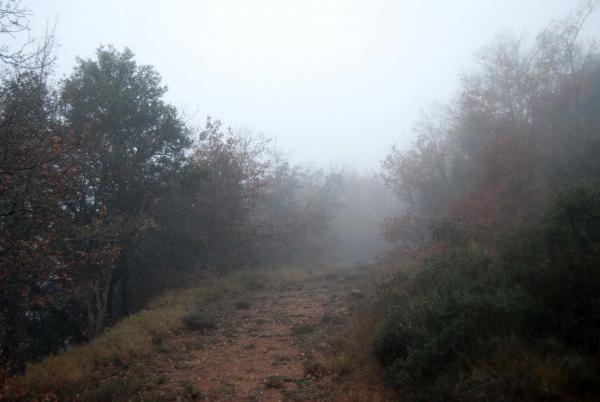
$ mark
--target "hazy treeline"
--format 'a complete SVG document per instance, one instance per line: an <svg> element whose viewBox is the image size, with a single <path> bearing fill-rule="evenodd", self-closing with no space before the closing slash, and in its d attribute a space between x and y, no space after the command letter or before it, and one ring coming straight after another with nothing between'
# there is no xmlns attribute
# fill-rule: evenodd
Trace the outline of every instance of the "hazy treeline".
<svg viewBox="0 0 600 402"><path fill-rule="evenodd" d="M381 289L383 320L374 336L374 353L387 369L389 380L405 400L593 400L600 394L598 355L600 351L600 181L600 55L595 43L579 39L580 30L597 2L591 2L540 33L534 40L504 36L478 54L478 70L462 77L461 89L453 101L424 115L415 128L417 139L409 150L393 150L382 165L386 181L408 206L404 214L386 220L386 236L396 247L387 258L401 272Z"/></svg>
<svg viewBox="0 0 600 402"><path fill-rule="evenodd" d="M165 289L185 285L191 277L260 266L368 263L377 259L393 273L377 287L374 304L356 316L364 350L352 350L346 360L377 357L388 382L403 400L597 400L600 393L600 196L600 54L596 43L580 39L585 22L598 5L598 0L585 2L566 19L555 23L531 39L503 35L477 55L478 68L461 77L460 90L450 102L430 108L415 125L415 142L406 149L391 149L378 176L341 169L318 169L295 164L275 150L269 139L249 131L233 130L210 118L197 130L165 98L166 88L154 67L137 64L131 51L100 46L93 58L77 60L71 73L57 81L53 74L53 38L0 47L0 376L21 371L27 362L97 336L107 326L136 311ZM0 32L8 38L27 29L27 12L18 1L7 1L0 11ZM373 301L358 290L355 298L366 305Z"/></svg>
<svg viewBox="0 0 600 402"><path fill-rule="evenodd" d="M148 299L168 287L184 284L187 272L218 272L260 265L312 262L327 257L340 239L331 225L335 215L353 200L342 200L346 183L356 174L328 172L294 165L274 151L269 141L261 136L224 128L219 121L209 120L199 134L188 125L179 111L163 99L167 89L152 66L136 64L132 51L101 46L93 59L78 59L71 74L57 82L53 77L53 39L50 34L45 40L27 43L21 48L10 45L1 48L2 75L0 85L0 359L9 372L22 368L25 362L63 348L66 342L78 342L96 336L107 324L142 307ZM0 14L0 25L25 31L27 12L18 2L8 2L6 12Z"/></svg>
<svg viewBox="0 0 600 402"><path fill-rule="evenodd" d="M334 256L334 263L341 265L368 264L379 260L384 254L388 247L382 228L382 224L387 217L398 214L405 209L405 203L398 199L392 190L387 187L379 175L375 176L357 173L350 170L343 170L339 172L343 180L342 190L339 195L339 207L333 211L330 231L334 237L334 242L328 252Z"/></svg>

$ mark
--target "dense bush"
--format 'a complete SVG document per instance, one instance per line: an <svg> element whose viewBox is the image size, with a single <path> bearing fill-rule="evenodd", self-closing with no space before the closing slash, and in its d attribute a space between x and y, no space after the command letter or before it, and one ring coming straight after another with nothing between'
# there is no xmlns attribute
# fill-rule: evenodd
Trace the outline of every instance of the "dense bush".
<svg viewBox="0 0 600 402"><path fill-rule="evenodd" d="M580 185L572 186L560 192L555 199L552 206L545 212L541 224L541 234L545 253L538 260L538 268L541 272L538 284L531 284L531 291L537 293L546 305L551 306L559 323L562 337L575 347L596 354L600 349L600 183L586 183Z"/></svg>
<svg viewBox="0 0 600 402"><path fill-rule="evenodd" d="M600 393L597 361L600 346L600 196L598 152L599 137L600 52L579 37L587 19L600 4L596 1L584 2L564 20L555 22L530 41L504 36L478 54L479 69L463 78L459 94L450 104L435 109L416 124L417 139L409 150L392 149L382 166L387 183L408 206L403 215L389 219L385 226L387 239L394 245L389 261L406 272L381 288L385 318L373 338L374 353L386 368L391 384L410 400L547 400L551 399L598 400Z"/></svg>
<svg viewBox="0 0 600 402"><path fill-rule="evenodd" d="M543 310L530 295L526 294L520 287L512 284L506 272L496 266L490 258L468 249L456 249L430 259L408 285L408 292L401 300L397 300L392 311L378 329L373 342L374 352L381 362L390 369L391 382L396 386L432 384L437 378L454 369L468 358L475 359L492 351L498 336L517 328L523 328L527 322L543 319L539 314Z"/></svg>
<svg viewBox="0 0 600 402"><path fill-rule="evenodd" d="M561 190L536 223L522 230L502 243L500 252L494 254L472 246L449 247L425 260L422 267L410 277L402 276L403 293L387 303L392 305L373 338L373 352L387 370L391 384L404 393L426 399L461 399L466 391L461 388L462 396L454 395L460 382L473 373L474 367L489 359L506 346L507 339L516 338L529 356L511 356L518 371L517 359L529 358L539 365L541 361L536 356L552 355L561 362L552 362L569 380L552 392L562 395L593 390L600 385L589 378L597 367L585 362L598 352L600 330L600 275L597 269L600 219L600 184L582 184ZM522 395L513 389L512 399L546 398L550 391L529 382L522 387L535 388ZM520 370L530 370L532 365L523 365Z"/></svg>

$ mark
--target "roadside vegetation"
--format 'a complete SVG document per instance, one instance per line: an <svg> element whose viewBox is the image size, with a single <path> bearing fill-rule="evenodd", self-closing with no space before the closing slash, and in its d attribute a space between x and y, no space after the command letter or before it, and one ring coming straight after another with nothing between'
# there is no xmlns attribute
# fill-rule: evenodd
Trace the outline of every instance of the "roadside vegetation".
<svg viewBox="0 0 600 402"><path fill-rule="evenodd" d="M27 31L27 11L18 0L8 0L0 14L0 32L10 43L0 47L0 400L26 401L202 400L216 377L250 372L262 376L259 384L220 384L225 395L243 391L257 400L267 392L288 400L393 401L592 401L600 399L600 51L597 43L580 38L583 27L600 2L588 1L532 38L501 36L476 56L478 68L461 77L461 87L451 102L430 108L415 125L413 145L406 149L392 148L383 162L379 178L342 169L319 169L293 164L259 134L225 127L219 120L208 118L202 128L191 127L182 113L164 99L167 88L153 67L136 63L132 50L100 46L93 58L76 60L72 73L57 81L52 72L54 61L52 34L12 50L14 36ZM206 374L207 347L215 347L228 361ZM274 296L299 305L275 306ZM377 237L382 230L387 248ZM160 371L164 359L170 371ZM202 360L179 362L189 356Z"/></svg>
<svg viewBox="0 0 600 402"><path fill-rule="evenodd" d="M480 69L463 77L462 86L453 103L437 107L416 125L417 140L411 150L393 150L383 164L385 179L407 206L405 214L387 219L386 233L393 246L385 260L391 276L380 282L373 305L374 313L357 319L355 325L371 327L369 337L363 337L362 348L370 350L384 370L383 377L401 401L434 401L597 400L600 394L599 329L600 191L598 156L600 152L600 59L595 42L580 40L578 36L596 3L586 3L563 21L557 22L530 41L504 36L479 54ZM361 367L360 359L352 366Z"/></svg>
<svg viewBox="0 0 600 402"><path fill-rule="evenodd" d="M159 353L164 341L184 331L191 331L201 336L213 330L221 323L214 317L215 312L205 307L210 301L216 301L221 305L228 302L233 309L243 302L244 309L251 308L245 298L251 298L293 286L301 286L306 281L317 281L340 269L324 267L317 269L286 267L284 268L241 271L220 276L190 278L192 287L168 291L154 299L142 310L121 320L88 343L80 345L30 364L26 368L23 375L14 376L6 381L1 395L11 400L60 400L83 393L91 398L89 391L96 388L115 367L127 367L153 353ZM135 389L121 396L125 400L135 397Z"/></svg>

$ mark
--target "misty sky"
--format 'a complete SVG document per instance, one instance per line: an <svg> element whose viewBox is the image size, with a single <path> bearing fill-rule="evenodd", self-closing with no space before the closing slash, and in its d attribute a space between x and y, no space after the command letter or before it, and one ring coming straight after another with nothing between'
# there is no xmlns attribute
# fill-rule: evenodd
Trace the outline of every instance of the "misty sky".
<svg viewBox="0 0 600 402"><path fill-rule="evenodd" d="M138 62L155 66L169 87L168 100L183 109L198 127L208 114L235 128L248 128L275 138L279 147L296 161L324 166L352 166L362 170L376 170L392 144L406 145L411 139L410 129L421 109L436 100L446 101L457 88L459 72L473 68L473 53L491 42L498 33L535 34L554 19L563 17L578 3L574 0L367 0L359 1L295 0L191 0L185 1L161 0L35 0L23 2L35 13L31 20L34 31L41 32L48 21L57 23L59 77L70 72L76 56L91 57L99 44L112 44L120 49L126 46L133 50ZM600 33L600 18L596 14L588 23L587 35Z"/></svg>

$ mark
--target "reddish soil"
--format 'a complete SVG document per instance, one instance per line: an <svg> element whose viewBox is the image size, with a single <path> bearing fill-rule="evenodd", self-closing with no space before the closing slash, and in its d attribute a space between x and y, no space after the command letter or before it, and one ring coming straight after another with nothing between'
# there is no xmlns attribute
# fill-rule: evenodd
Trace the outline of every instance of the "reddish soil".
<svg viewBox="0 0 600 402"><path fill-rule="evenodd" d="M137 394L141 401L322 401L329 400L327 386L320 380L319 368L314 359L327 348L325 338L347 319L353 295L351 290L357 285L353 279L335 276L277 289L261 290L232 295L226 300L215 300L198 307L200 311L213 312L210 317L215 320L218 328L205 331L184 330L172 337L158 342L156 353L127 368L126 372L141 384Z"/></svg>

